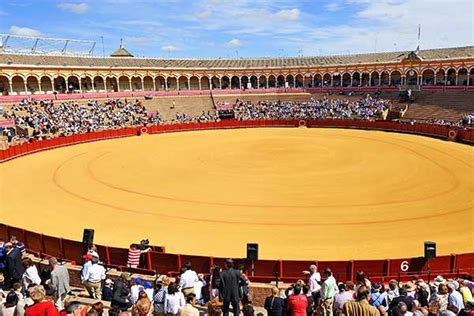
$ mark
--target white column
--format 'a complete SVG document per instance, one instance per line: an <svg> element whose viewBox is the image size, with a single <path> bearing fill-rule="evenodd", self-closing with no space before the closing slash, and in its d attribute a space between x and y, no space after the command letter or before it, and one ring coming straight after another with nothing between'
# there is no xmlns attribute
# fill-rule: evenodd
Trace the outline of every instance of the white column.
<svg viewBox="0 0 474 316"><path fill-rule="evenodd" d="M41 77L40 79L39 77L38 82L39 93L42 94Z"/></svg>
<svg viewBox="0 0 474 316"><path fill-rule="evenodd" d="M169 78L165 78L165 90L168 91L168 82L167 79Z"/></svg>
<svg viewBox="0 0 474 316"><path fill-rule="evenodd" d="M368 82L368 86L371 86L371 73L369 73Z"/></svg>
<svg viewBox="0 0 474 316"><path fill-rule="evenodd" d="M470 72L468 72L467 75L467 86L470 86Z"/></svg>
<svg viewBox="0 0 474 316"><path fill-rule="evenodd" d="M156 82L155 79L157 79L152 77L153 89L153 91L156 91Z"/></svg>
<svg viewBox="0 0 474 316"><path fill-rule="evenodd" d="M265 77L266 79L265 83L266 81L266 89L270 88L269 87L268 77Z"/></svg>
<svg viewBox="0 0 474 316"><path fill-rule="evenodd" d="M456 72L456 77L455 81L456 79L455 84L457 87L458 83L458 72Z"/></svg>
<svg viewBox="0 0 474 316"><path fill-rule="evenodd" d="M145 91L144 83L144 79L145 78L141 77L141 90L144 91Z"/></svg>
<svg viewBox="0 0 474 316"><path fill-rule="evenodd" d="M79 89L82 94L82 91L83 93L82 88L81 78L78 78Z"/></svg>
<svg viewBox="0 0 474 316"><path fill-rule="evenodd" d="M350 74L350 85L352 88L353 84L353 74Z"/></svg>
<svg viewBox="0 0 474 316"><path fill-rule="evenodd" d="M24 80L24 84L25 94L28 95L28 90L26 77Z"/></svg>
<svg viewBox="0 0 474 316"><path fill-rule="evenodd" d="M331 73L330 78L330 85L332 88L333 84L333 76Z"/></svg>
<svg viewBox="0 0 474 316"><path fill-rule="evenodd" d="M108 92L107 87L107 77L105 77L104 79L103 77L104 87L105 92ZM94 91L97 91L95 89L94 87Z"/></svg>
<svg viewBox="0 0 474 316"><path fill-rule="evenodd" d="M381 84L381 79L382 75L381 74L379 75L378 86L382 85Z"/></svg>
<svg viewBox="0 0 474 316"><path fill-rule="evenodd" d="M199 90L202 90L202 86L201 82L202 78L199 78L198 82L199 86Z"/></svg>
<svg viewBox="0 0 474 316"><path fill-rule="evenodd" d="M180 77L176 78L176 90L179 91L180 89L179 82L179 78Z"/></svg>
<svg viewBox="0 0 474 316"><path fill-rule="evenodd" d="M13 85L12 80L13 79L9 78L9 83L10 91L10 95L13 95Z"/></svg>
<svg viewBox="0 0 474 316"><path fill-rule="evenodd" d="M188 90L191 90L190 79L191 78L187 78L188 86Z"/></svg>
<svg viewBox="0 0 474 316"><path fill-rule="evenodd" d="M222 78L218 78L219 80L219 89L222 89Z"/></svg>
<svg viewBox="0 0 474 316"><path fill-rule="evenodd" d="M313 75L311 81L312 83L312 87L314 87L315 82L314 77L316 76Z"/></svg>

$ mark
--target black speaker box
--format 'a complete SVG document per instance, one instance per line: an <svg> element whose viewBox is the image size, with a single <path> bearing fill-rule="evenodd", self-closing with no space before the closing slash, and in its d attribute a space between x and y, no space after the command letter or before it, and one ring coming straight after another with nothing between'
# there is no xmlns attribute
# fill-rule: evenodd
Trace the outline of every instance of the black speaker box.
<svg viewBox="0 0 474 316"><path fill-rule="evenodd" d="M89 247L93 244L94 236L94 230L92 229L84 229L83 234L83 238L82 240L84 247L85 250L89 249Z"/></svg>
<svg viewBox="0 0 474 316"><path fill-rule="evenodd" d="M425 241L424 244L424 256L426 260L428 260L436 258L436 244L435 242Z"/></svg>
<svg viewBox="0 0 474 316"><path fill-rule="evenodd" d="M247 246L247 260L253 261L257 261L258 259L258 253L259 245L256 243L248 243Z"/></svg>

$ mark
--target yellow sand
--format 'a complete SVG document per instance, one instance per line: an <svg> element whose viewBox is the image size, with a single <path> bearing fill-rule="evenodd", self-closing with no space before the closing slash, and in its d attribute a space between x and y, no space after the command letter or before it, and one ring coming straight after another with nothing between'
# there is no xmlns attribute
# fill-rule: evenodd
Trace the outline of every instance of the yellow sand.
<svg viewBox="0 0 474 316"><path fill-rule="evenodd" d="M128 138L84 144L43 152L0 164L1 222L48 234L80 241L84 227L96 229L96 243L124 247L148 237L152 244L167 246L167 252L220 256L245 256L245 243L250 242L260 243L260 258L310 259L327 260L422 256L424 240L437 241L439 254L473 252L474 176L474 147L418 136L370 131L327 129L271 128L186 132Z"/></svg>

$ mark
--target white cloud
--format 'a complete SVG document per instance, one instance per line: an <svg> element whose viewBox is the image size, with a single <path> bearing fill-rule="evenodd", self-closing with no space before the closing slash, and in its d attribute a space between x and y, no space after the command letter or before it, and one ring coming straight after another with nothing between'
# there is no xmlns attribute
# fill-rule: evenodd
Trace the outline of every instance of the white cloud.
<svg viewBox="0 0 474 316"><path fill-rule="evenodd" d="M239 47L243 45L242 41L238 39L233 39L229 41L225 44L226 47L233 48Z"/></svg>
<svg viewBox="0 0 474 316"><path fill-rule="evenodd" d="M212 10L207 8L201 11L195 13L195 17L199 20L204 20L208 18L212 15Z"/></svg>
<svg viewBox="0 0 474 316"><path fill-rule="evenodd" d="M286 10L281 10L275 13L275 16L281 19L288 20L298 20L300 16L300 10L296 8L292 9Z"/></svg>
<svg viewBox="0 0 474 316"><path fill-rule="evenodd" d="M11 26L9 30L9 34L20 36L38 37L42 36L42 33L39 31L31 28L23 27L19 27L14 25L12 26Z"/></svg>
<svg viewBox="0 0 474 316"><path fill-rule="evenodd" d="M86 13L89 9L89 8L88 4L84 3L60 3L56 6L60 9L64 11L67 11L72 12L77 14L81 14Z"/></svg>
<svg viewBox="0 0 474 316"><path fill-rule="evenodd" d="M331 2L325 5L325 7L326 10L333 12L341 10L342 8L341 4L337 2Z"/></svg>
<svg viewBox="0 0 474 316"><path fill-rule="evenodd" d="M173 45L165 45L161 47L161 50L164 51L171 52L175 52L180 50L181 49Z"/></svg>

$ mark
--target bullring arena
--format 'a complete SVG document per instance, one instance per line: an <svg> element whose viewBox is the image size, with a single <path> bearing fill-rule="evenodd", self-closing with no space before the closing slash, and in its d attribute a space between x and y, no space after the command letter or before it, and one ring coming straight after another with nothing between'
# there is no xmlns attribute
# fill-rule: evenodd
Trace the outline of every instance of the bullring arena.
<svg viewBox="0 0 474 316"><path fill-rule="evenodd" d="M302 273L315 263L320 271L331 268L337 281L353 281L361 270L374 282L405 281L418 277L430 280L439 274L451 279L474 273L474 237L472 227L474 212L474 46L326 57L223 59L167 59L134 57L122 46L109 57L0 53L0 127L3 133L0 142L0 239L15 236L26 245L27 253L44 266L44 259L56 257L70 269L71 285L83 288L79 275L85 250L91 242L80 241L85 229L94 229L94 244L109 277L115 279L124 271L154 280L161 274L176 278L187 261L207 278L215 263L223 267L227 257L247 266L254 306L261 306L275 278L288 284L307 277ZM128 264L131 243L137 243L148 238L152 249L142 255L138 267ZM247 243L259 244L258 261L245 257ZM423 252L426 241L436 242L436 256L430 259Z"/></svg>
<svg viewBox="0 0 474 316"><path fill-rule="evenodd" d="M76 240L84 227L92 227L97 230L96 243L126 248L131 241L147 237L152 243L166 245L169 252L202 255L214 253L230 257L243 257L245 242L259 242L262 259L311 259L315 257L321 260L376 259L416 256L424 240L438 240L439 254L462 253L472 250L473 184L474 152L473 147L424 137L381 132L333 129L287 128L253 128L249 129L196 131L143 136L90 143L43 152L17 159L0 165L0 176L8 181L2 183L2 208L9 211L1 218L11 225ZM394 236L404 236L403 245L393 242ZM361 241L357 236L382 236ZM199 236L190 240L189 235Z"/></svg>

